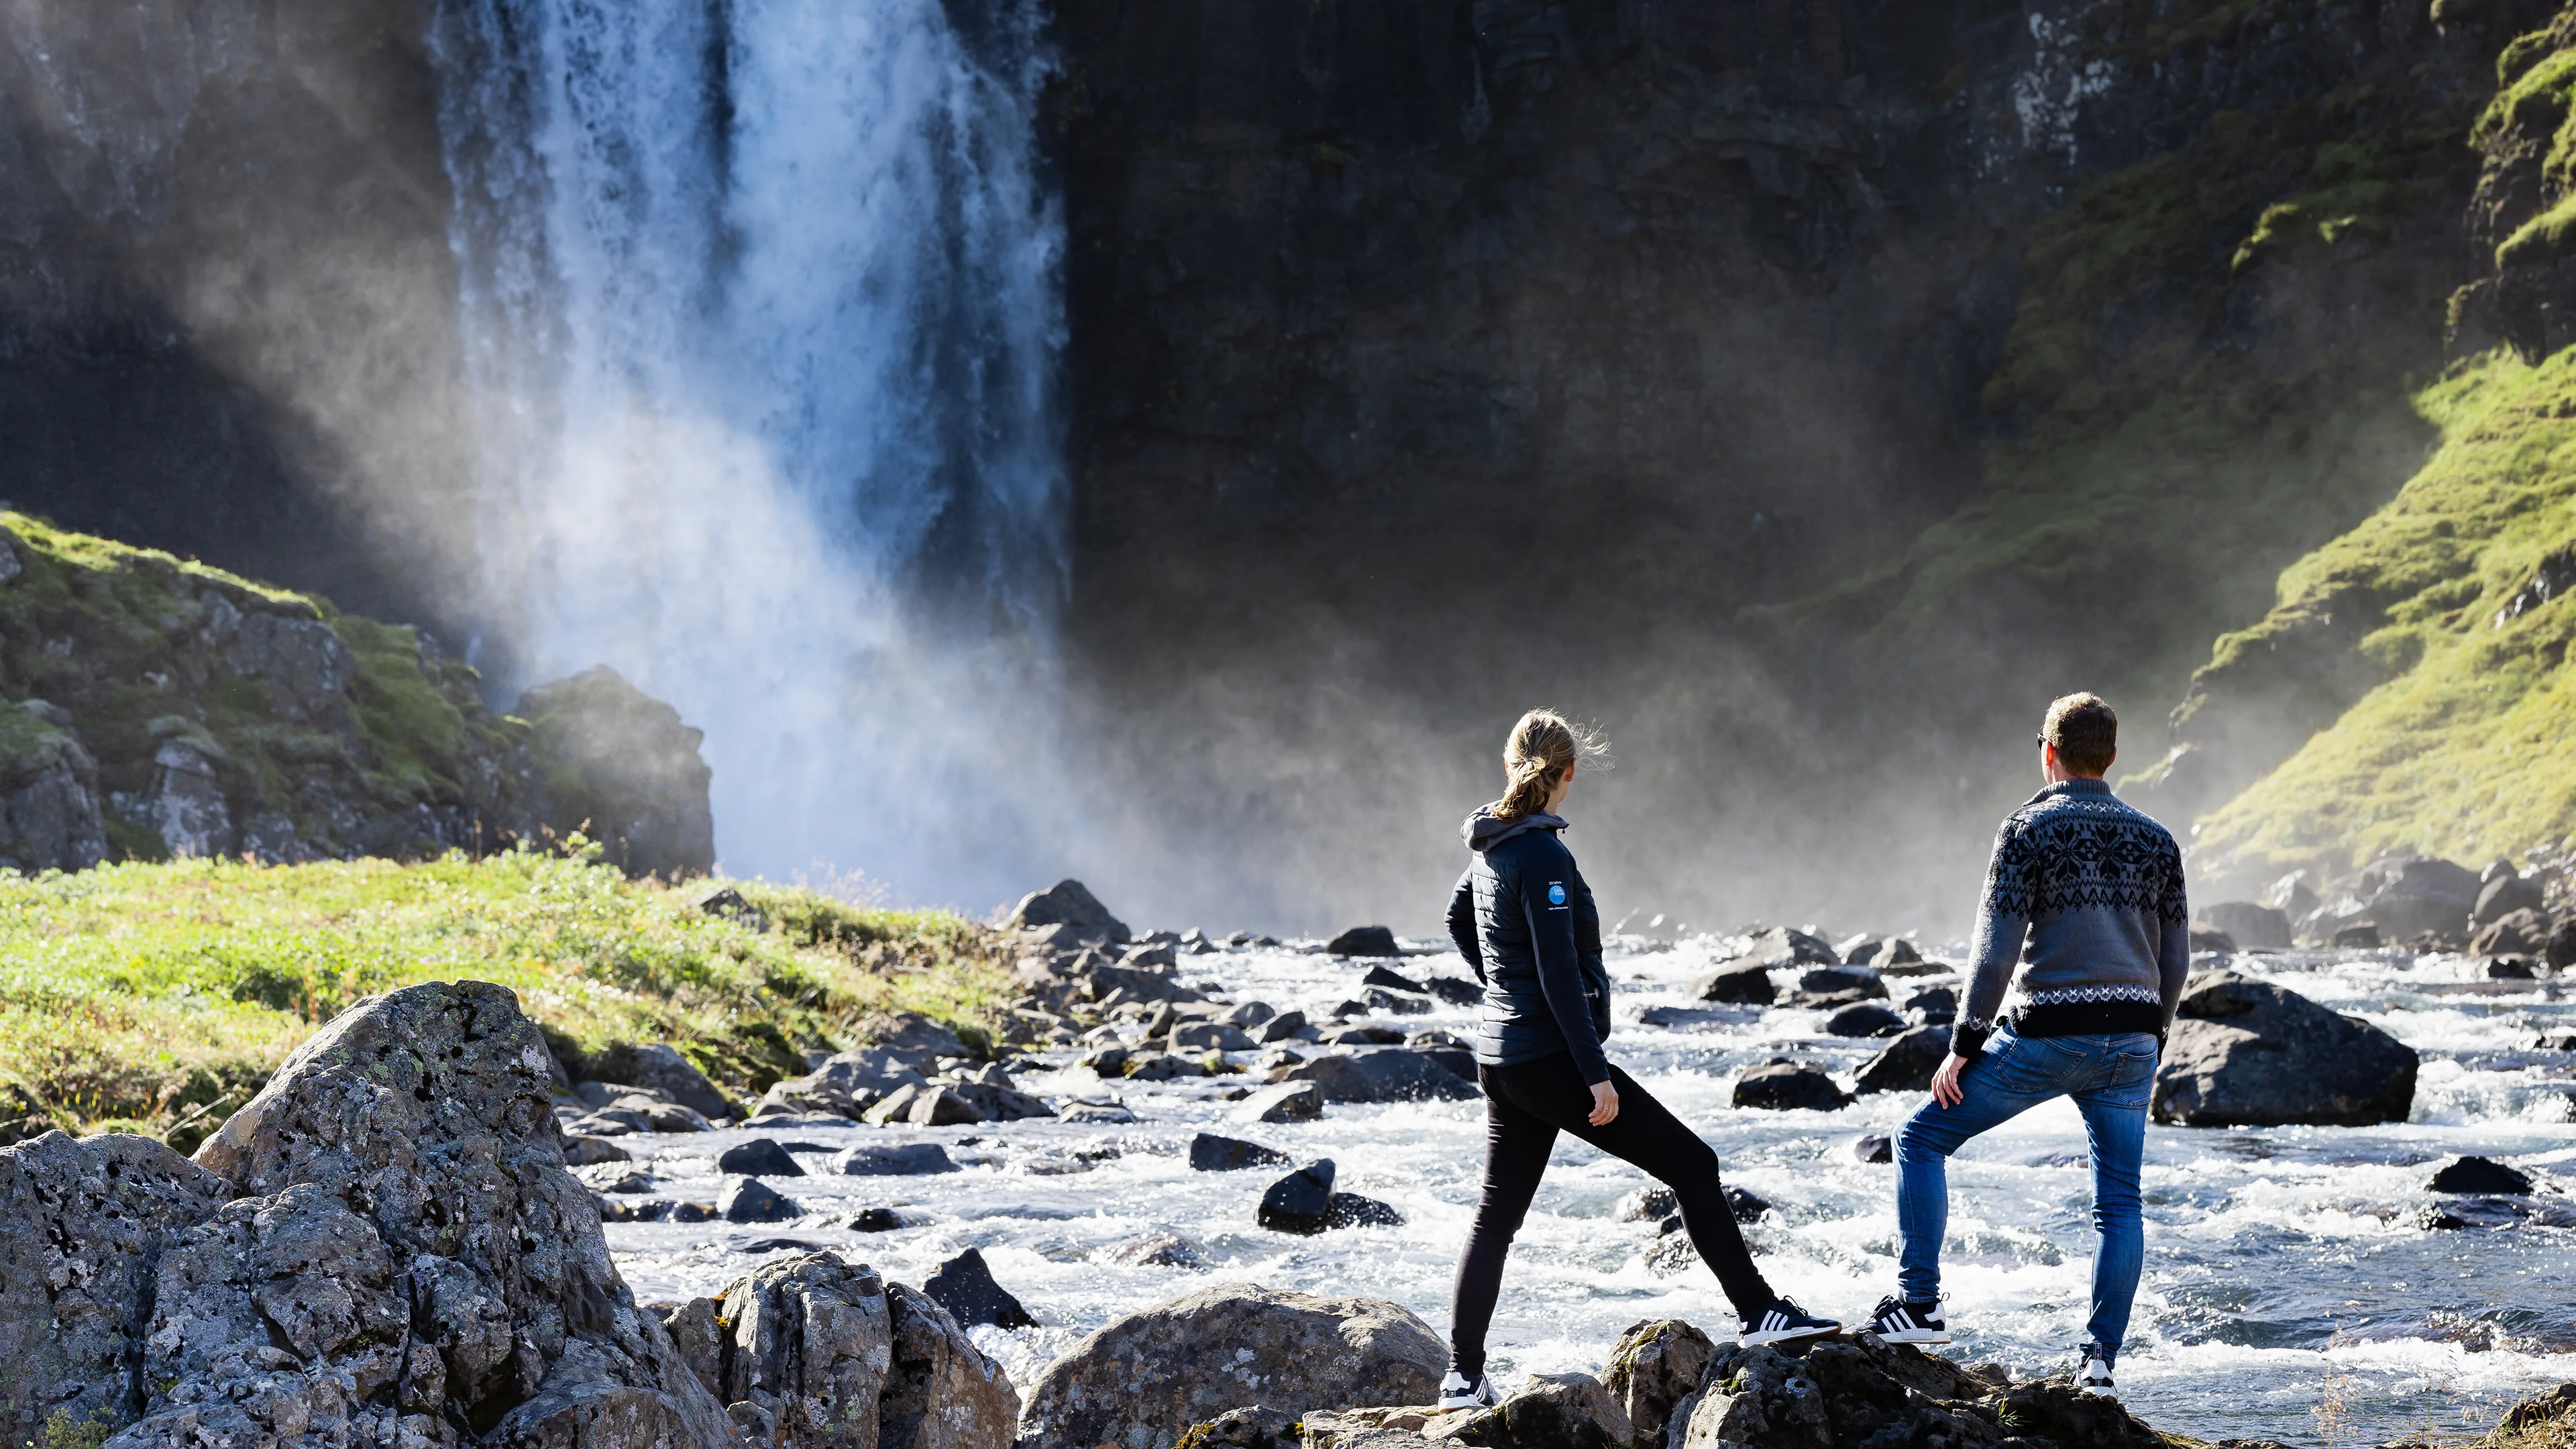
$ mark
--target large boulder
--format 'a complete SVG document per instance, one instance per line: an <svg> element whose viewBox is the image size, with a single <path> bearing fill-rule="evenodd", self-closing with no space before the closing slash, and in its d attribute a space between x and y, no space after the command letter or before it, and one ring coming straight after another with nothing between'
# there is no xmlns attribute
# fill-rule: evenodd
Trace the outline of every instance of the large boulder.
<svg viewBox="0 0 2576 1449"><path fill-rule="evenodd" d="M2482 928L2520 910L2538 912L2545 908L2543 888L2539 882L2521 876L2500 861L2497 867L2491 867L2472 908L2470 920L2473 928Z"/></svg>
<svg viewBox="0 0 2576 1449"><path fill-rule="evenodd" d="M732 1440L724 1415L656 1321L642 1313L609 1258L593 1194L564 1167L549 1101L552 1073L543 1039L503 987L466 982L417 986L363 1002L325 1026L198 1150L196 1162L244 1194L199 1225L156 1267L151 1328L141 1348L139 1420L116 1437L121 1449L309 1437L316 1443L377 1436L387 1408L433 1438L449 1419L487 1426L483 1443L577 1449L639 1443L718 1449ZM427 1352L398 1353L406 1322Z"/></svg>
<svg viewBox="0 0 2576 1449"><path fill-rule="evenodd" d="M1067 879L1048 889L1025 896L1003 924L1009 928L1023 930L1067 929L1059 933L1070 941L1123 943L1131 939L1128 927L1116 918L1079 880Z"/></svg>
<svg viewBox="0 0 2576 1449"><path fill-rule="evenodd" d="M2293 943L2289 918L2284 912L2249 901L2232 900L2219 902L2203 908L2198 914L2201 924L2209 930L2227 936L2240 948L2286 949Z"/></svg>
<svg viewBox="0 0 2576 1449"><path fill-rule="evenodd" d="M1464 1100L1478 1096L1477 1089L1427 1053L1405 1048L1391 1047L1319 1055L1287 1070L1284 1080L1313 1082L1328 1103L1366 1103L1429 1100Z"/></svg>
<svg viewBox="0 0 2576 1449"><path fill-rule="evenodd" d="M136 1414L132 1365L148 1324L154 1275L163 1254L193 1226L212 1216L232 1193L228 1183L150 1138L119 1134L76 1140L56 1130L0 1150L0 1364L0 1445L47 1444L46 1421L60 1413L76 1425L98 1419L121 1424Z"/></svg>
<svg viewBox="0 0 2576 1449"><path fill-rule="evenodd" d="M671 1313L666 1325L678 1351L711 1394L722 1400L741 1438L772 1449L1008 1449L1019 1399L1000 1367L976 1349L956 1320L930 1297L825 1251L769 1261L716 1297L693 1300Z"/></svg>
<svg viewBox="0 0 2576 1449"><path fill-rule="evenodd" d="M1226 1283L1123 1317L1083 1339L1045 1371L1031 1391L1020 1422L1021 1449L1174 1449L1182 1432L1233 1410L1266 1406L1295 1419L1311 1408L1430 1404L1449 1360L1446 1343L1408 1309L1379 1299L1326 1298Z"/></svg>
<svg viewBox="0 0 2576 1449"><path fill-rule="evenodd" d="M2376 860L2360 872L2356 888L2369 920L2387 941L2401 941L2426 933L2464 940L2482 886L2474 873L2452 862L2424 855L2392 855Z"/></svg>
<svg viewBox="0 0 2576 1449"><path fill-rule="evenodd" d="M2196 978L2181 1002L2155 1083L2151 1109L2157 1121L2196 1126L2361 1125L2407 1119L2419 1065L2417 1053L2375 1027L2344 1017L2279 986L2228 971Z"/></svg>
<svg viewBox="0 0 2576 1449"><path fill-rule="evenodd" d="M710 873L715 857L709 789L712 773L700 755L703 733L684 724L674 707L649 697L603 664L581 674L527 691L513 712L532 726L531 757L547 796L547 819L573 823L602 847L607 858L632 875L677 878Z"/></svg>
<svg viewBox="0 0 2576 1449"><path fill-rule="evenodd" d="M104 860L108 846L99 800L96 762L76 736L49 717L40 700L21 704L0 700L0 866L31 875L49 869L84 870Z"/></svg>

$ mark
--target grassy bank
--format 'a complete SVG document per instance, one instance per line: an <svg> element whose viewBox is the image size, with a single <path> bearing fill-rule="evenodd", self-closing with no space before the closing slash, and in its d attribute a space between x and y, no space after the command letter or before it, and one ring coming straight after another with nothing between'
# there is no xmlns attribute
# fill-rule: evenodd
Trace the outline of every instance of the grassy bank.
<svg viewBox="0 0 2576 1449"><path fill-rule="evenodd" d="M2396 847L2429 850L2467 861L2521 853L2576 831L2576 664L2568 655L2576 611L2555 589L2527 592L2549 555L2576 541L2576 351L2530 366L2502 350L2455 370L2418 398L2445 438L2434 458L2384 507L2283 574L2279 605L2261 625L2219 640L2211 667L2267 654L2276 636L2316 610L2364 603L2386 621L2359 644L2384 680L2277 769L2203 822L2199 843L2207 859L2268 868L2324 861L2350 865Z"/></svg>
<svg viewBox="0 0 2576 1449"><path fill-rule="evenodd" d="M854 1043L873 1012L911 1009L977 1032L1009 999L1009 963L992 953L985 930L952 913L869 910L796 888L734 883L767 920L768 930L696 910L710 882L667 887L585 859L527 851L474 860L457 855L418 864L373 860L267 867L220 861L132 863L26 879L0 871L0 1096L7 1115L34 1110L76 1128L126 1123L161 1132L203 1106L244 1096L319 1025L360 997L419 982L473 978L509 986L567 1057L623 1041L675 1042L718 1082L746 1095L802 1068L799 1048Z"/></svg>

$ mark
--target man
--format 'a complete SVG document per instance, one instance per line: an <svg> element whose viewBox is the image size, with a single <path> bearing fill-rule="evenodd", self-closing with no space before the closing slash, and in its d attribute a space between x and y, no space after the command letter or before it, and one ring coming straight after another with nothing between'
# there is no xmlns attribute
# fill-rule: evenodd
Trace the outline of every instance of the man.
<svg viewBox="0 0 2576 1449"><path fill-rule="evenodd" d="M2188 914L2180 850L2164 827L2114 798L2103 777L2116 758L2116 717L2100 698L2083 692L2053 702L2038 740L2047 786L2002 823L1990 860L1969 980L1948 1054L1931 1083L1934 1100L1915 1113L1899 1135L1900 1294L1879 1304L1871 1327L1890 1342L1943 1343L1951 1338L1940 1314L1938 1258L1947 1218L1946 1159L1966 1141L2023 1111L2060 1095L2074 1098L2089 1131L2098 1241L2079 1389L2115 1398L2112 1371L2126 1328L2144 1254L2139 1185L2147 1110L2159 1053L2179 1001L2189 966ZM2009 1011L2002 1011L2008 986L2018 986Z"/></svg>

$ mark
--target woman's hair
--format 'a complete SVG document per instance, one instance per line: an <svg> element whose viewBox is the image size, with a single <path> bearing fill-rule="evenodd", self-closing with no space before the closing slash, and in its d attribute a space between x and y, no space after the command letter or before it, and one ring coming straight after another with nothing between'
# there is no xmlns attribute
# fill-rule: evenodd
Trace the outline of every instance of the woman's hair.
<svg viewBox="0 0 2576 1449"><path fill-rule="evenodd" d="M1607 744L1594 729L1569 722L1551 709L1537 708L1523 715L1511 731L1503 756L1507 774L1507 788L1502 798L1487 807L1489 813L1503 820L1519 820L1542 808L1555 782L1580 759L1607 760Z"/></svg>

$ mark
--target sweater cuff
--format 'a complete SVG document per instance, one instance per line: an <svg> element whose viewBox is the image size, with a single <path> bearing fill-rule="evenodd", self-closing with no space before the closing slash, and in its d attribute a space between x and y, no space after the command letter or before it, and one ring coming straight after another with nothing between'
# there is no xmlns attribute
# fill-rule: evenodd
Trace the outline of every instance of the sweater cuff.
<svg viewBox="0 0 2576 1449"><path fill-rule="evenodd" d="M1965 1060L1973 1062L1981 1056L1985 1044L1993 1029L1990 1024L1963 1018L1955 1025L1950 1050Z"/></svg>

